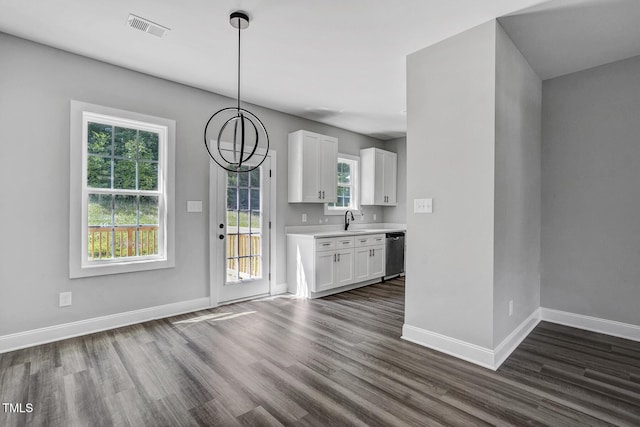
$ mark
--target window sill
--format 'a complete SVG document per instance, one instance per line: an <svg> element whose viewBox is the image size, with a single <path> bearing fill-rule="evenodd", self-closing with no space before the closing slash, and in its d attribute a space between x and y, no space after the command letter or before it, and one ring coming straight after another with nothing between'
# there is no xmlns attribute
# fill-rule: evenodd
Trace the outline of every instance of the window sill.
<svg viewBox="0 0 640 427"><path fill-rule="evenodd" d="M112 263L102 263L93 265L79 266L70 266L70 279L78 278L100 276L145 271L155 270L175 267L175 261L164 259L147 259L126 262Z"/></svg>

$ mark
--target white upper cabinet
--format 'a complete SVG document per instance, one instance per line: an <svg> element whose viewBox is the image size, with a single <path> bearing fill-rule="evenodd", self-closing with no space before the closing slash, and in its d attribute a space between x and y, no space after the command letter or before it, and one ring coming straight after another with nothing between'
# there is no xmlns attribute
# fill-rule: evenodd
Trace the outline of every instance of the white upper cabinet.
<svg viewBox="0 0 640 427"><path fill-rule="evenodd" d="M337 138L301 130L289 134L288 147L288 202L293 203L307 202L316 203L322 203L337 202L337 166L338 142Z"/></svg>
<svg viewBox="0 0 640 427"><path fill-rule="evenodd" d="M396 206L397 166L397 154L376 148L360 149L361 175L361 198L360 203L364 205Z"/></svg>

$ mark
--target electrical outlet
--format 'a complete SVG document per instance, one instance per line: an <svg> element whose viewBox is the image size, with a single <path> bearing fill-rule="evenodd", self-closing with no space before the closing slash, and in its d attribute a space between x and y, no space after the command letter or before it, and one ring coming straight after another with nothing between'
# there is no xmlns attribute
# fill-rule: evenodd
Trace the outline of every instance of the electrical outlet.
<svg viewBox="0 0 640 427"><path fill-rule="evenodd" d="M373 216L373 217L374 222L377 218L377 214L374 213Z"/></svg>
<svg viewBox="0 0 640 427"><path fill-rule="evenodd" d="M59 295L59 305L60 307L71 306L72 304L72 292L61 292Z"/></svg>
<svg viewBox="0 0 640 427"><path fill-rule="evenodd" d="M509 316L512 316L513 314L513 300L510 300L509 303L509 308L508 313L509 311Z"/></svg>
<svg viewBox="0 0 640 427"><path fill-rule="evenodd" d="M302 220L303 224L305 222L307 222L307 215L308 214L304 213L302 215Z"/></svg>

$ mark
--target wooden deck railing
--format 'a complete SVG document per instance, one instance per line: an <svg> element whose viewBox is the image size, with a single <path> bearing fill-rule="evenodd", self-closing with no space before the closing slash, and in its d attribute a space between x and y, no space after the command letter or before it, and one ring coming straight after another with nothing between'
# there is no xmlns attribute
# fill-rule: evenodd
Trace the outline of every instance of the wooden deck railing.
<svg viewBox="0 0 640 427"><path fill-rule="evenodd" d="M158 226L118 226L114 227L90 226L88 230L88 255L90 260L99 260L125 257L154 255L158 254ZM259 277L261 273L261 236L254 234L228 234L227 239L227 268L234 270L238 268L239 273L246 277Z"/></svg>
<svg viewBox="0 0 640 427"><path fill-rule="evenodd" d="M154 255L158 254L158 226L118 226L114 227L106 226L88 226L88 255L90 260L120 258L120 257L143 256Z"/></svg>
<svg viewBox="0 0 640 427"><path fill-rule="evenodd" d="M248 277L250 273L252 277L259 277L261 273L260 271L261 239L261 235L251 234L227 234L227 258L228 256L227 268L233 270L237 267L239 272Z"/></svg>

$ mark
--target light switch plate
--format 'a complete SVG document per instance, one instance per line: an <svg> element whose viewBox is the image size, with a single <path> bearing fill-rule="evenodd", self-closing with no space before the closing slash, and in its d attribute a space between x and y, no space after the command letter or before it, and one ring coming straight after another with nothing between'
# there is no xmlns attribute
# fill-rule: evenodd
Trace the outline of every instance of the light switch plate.
<svg viewBox="0 0 640 427"><path fill-rule="evenodd" d="M414 199L414 213L432 213L433 211L433 199L431 198L426 198L424 199Z"/></svg>
<svg viewBox="0 0 640 427"><path fill-rule="evenodd" d="M193 213L194 212L202 212L202 201L187 201L187 212Z"/></svg>

